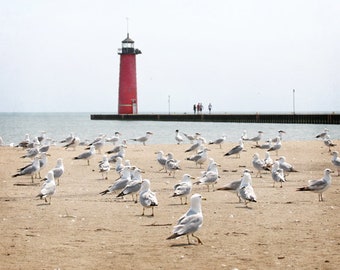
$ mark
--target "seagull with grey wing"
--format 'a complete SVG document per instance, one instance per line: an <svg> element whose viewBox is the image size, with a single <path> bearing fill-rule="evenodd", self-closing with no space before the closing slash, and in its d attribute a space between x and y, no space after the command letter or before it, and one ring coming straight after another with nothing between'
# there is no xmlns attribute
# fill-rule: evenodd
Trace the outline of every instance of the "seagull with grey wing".
<svg viewBox="0 0 340 270"><path fill-rule="evenodd" d="M243 140L241 139L239 139L239 145L238 145L234 147L229 151L225 154L224 155L224 156L228 156L235 155L239 158L240 158L240 153L243 151L244 147Z"/></svg>
<svg viewBox="0 0 340 270"><path fill-rule="evenodd" d="M203 222L203 216L201 206L202 196L199 194L195 194L191 196L191 203L190 208L185 214L181 216L177 222L178 223L174 226L172 235L171 235L165 239L169 240L172 239L176 239L180 237L186 235L187 239L189 246L191 243L189 238L189 234L190 235L195 238L198 242L198 244L203 244L199 237L195 236L194 233L199 230L202 226Z"/></svg>
<svg viewBox="0 0 340 270"><path fill-rule="evenodd" d="M90 150L83 153L73 158L75 160L83 160L81 159L87 160L87 164L90 165L90 164L89 160L94 157L94 156L96 152L95 147L93 144L90 146Z"/></svg>
<svg viewBox="0 0 340 270"><path fill-rule="evenodd" d="M174 191L172 196L170 197L179 197L181 201L181 204L183 204L182 199L185 198L185 204L187 204L187 198L190 193L191 193L192 189L192 184L191 179L195 179L190 175L188 174L184 174L180 183L176 184L174 187Z"/></svg>
<svg viewBox="0 0 340 270"><path fill-rule="evenodd" d="M324 170L324 174L322 178L318 180L310 180L308 181L308 185L297 189L297 191L310 191L316 193L318 193L318 196L319 202L323 201L323 193L330 187L331 183L331 175L330 175L332 171L328 168Z"/></svg>

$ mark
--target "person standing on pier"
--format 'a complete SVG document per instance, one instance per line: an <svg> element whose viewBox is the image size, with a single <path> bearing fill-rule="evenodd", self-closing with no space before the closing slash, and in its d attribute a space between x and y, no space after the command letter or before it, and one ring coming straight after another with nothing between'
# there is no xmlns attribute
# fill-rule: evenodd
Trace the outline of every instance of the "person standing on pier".
<svg viewBox="0 0 340 270"><path fill-rule="evenodd" d="M193 107L194 114L196 114L196 104L194 104Z"/></svg>
<svg viewBox="0 0 340 270"><path fill-rule="evenodd" d="M211 114L212 104L210 102L208 106L209 114Z"/></svg>

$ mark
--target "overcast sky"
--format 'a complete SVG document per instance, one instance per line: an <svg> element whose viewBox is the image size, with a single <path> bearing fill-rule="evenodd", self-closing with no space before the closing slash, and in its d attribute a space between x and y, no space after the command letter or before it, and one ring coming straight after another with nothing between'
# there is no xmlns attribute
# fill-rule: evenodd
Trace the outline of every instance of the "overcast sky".
<svg viewBox="0 0 340 270"><path fill-rule="evenodd" d="M293 89L295 89L295 112L327 112L340 111L340 0L286 0L282 1L264 0L210 0L165 0L125 1L103 0L90 1L82 0L10 0L0 0L0 85L1 89L0 112L98 112L117 113L119 69L119 57L117 51L127 33L127 17L130 36L135 42L135 47L143 52L137 56L138 112L171 112L175 113L192 112L193 103L202 102L206 107L210 101L215 112L293 112Z"/></svg>

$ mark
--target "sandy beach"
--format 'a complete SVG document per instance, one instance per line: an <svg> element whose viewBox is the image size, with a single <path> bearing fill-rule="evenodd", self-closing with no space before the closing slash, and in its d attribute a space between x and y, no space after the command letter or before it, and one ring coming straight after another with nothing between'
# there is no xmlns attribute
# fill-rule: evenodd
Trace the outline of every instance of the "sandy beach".
<svg viewBox="0 0 340 270"><path fill-rule="evenodd" d="M84 151L84 147L79 147L74 151L64 149L60 146L53 146L49 151L48 163L41 173L44 177L60 157L64 160L65 171L50 206L35 196L40 192L41 179L35 179L33 185L29 176L11 178L17 169L27 164L30 160L18 158L26 152L22 148L0 147L0 202L1 220L0 269L174 269L178 268L195 269L339 269L340 261L340 178L331 162L331 154L321 140L297 142L283 142L278 156L273 152L272 157L285 156L288 162L294 165L298 172L289 174L281 189L278 184L274 187L270 173L263 173L262 177L255 177L256 172L252 173L253 184L257 197L257 203L250 203L248 207L239 202L235 194L225 191L207 191L206 186L193 186L193 193L199 193L207 199L201 203L204 219L202 227L197 233L204 245L188 244L186 237L167 241L178 218L187 211L190 205L180 205L180 198L170 198L174 185L180 181L184 172L196 177L207 168L207 162L201 168L185 158L192 154L184 152L191 144L175 145L146 145L130 142L126 150L126 159L143 170L142 178L150 180L152 190L156 193L159 203L152 218L150 209L142 216L142 206L132 201L130 196L120 199L114 194L98 195L118 178L118 174L112 168L106 181L98 171L98 164L103 154L97 153L88 166L86 161L71 159ZM245 148L240 158L222 156L236 144L224 143L221 149L216 145L208 145L210 150L208 155L220 164L217 188L240 178L245 167L252 170L252 156L257 151L263 159L265 150L252 148L254 143L245 141ZM296 189L306 185L308 180L321 178L326 167L332 169L332 184L324 194L324 202L319 202L317 193L307 192L297 192ZM171 177L163 171L157 161L155 152L161 150L165 153L172 152L180 162L182 170L176 172L175 177ZM334 150L340 151L340 141L335 140L336 146ZM110 150L112 145L107 144L102 152Z"/></svg>

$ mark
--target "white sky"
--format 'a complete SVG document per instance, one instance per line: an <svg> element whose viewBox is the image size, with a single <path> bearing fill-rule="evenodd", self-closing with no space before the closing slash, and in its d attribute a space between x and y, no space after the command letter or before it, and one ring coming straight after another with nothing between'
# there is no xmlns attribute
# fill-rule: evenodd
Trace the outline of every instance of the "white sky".
<svg viewBox="0 0 340 270"><path fill-rule="evenodd" d="M286 0L282 1L264 0L190 0L147 0L125 1L103 0L90 1L82 0L10 0L0 0L0 112L98 112L117 113L119 66L118 49L127 32L126 20L128 16L130 37L135 41L135 47L143 52L137 56L138 112L169 112L168 96L170 96L170 111L175 113L192 112L193 103L202 102L206 108L210 101L215 112L293 112L293 89L295 89L295 112L339 112L340 88L340 0Z"/></svg>

